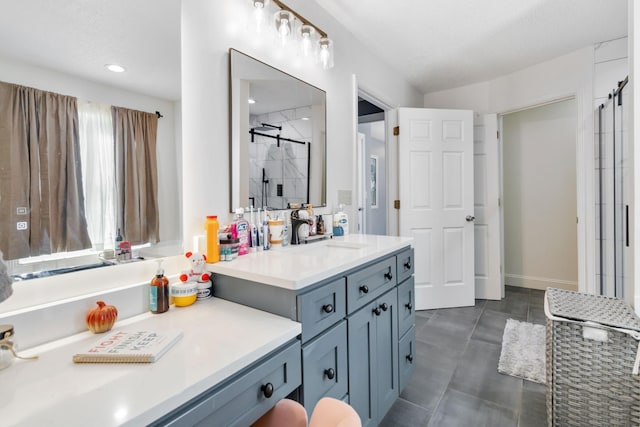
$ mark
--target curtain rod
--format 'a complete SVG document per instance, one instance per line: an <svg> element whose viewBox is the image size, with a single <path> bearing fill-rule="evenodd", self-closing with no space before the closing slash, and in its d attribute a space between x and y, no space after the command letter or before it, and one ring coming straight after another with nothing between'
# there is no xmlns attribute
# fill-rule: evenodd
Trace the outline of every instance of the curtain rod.
<svg viewBox="0 0 640 427"><path fill-rule="evenodd" d="M155 111L155 115L156 114L158 118L160 118L164 117L159 111Z"/></svg>

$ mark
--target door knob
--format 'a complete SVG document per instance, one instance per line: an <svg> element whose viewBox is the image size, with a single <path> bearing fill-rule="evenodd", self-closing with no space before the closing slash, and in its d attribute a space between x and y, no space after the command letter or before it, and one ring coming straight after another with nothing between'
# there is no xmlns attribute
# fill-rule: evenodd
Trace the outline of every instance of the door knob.
<svg viewBox="0 0 640 427"><path fill-rule="evenodd" d="M469 215L466 216L466 220L467 222L471 222L475 221L475 216Z"/></svg>

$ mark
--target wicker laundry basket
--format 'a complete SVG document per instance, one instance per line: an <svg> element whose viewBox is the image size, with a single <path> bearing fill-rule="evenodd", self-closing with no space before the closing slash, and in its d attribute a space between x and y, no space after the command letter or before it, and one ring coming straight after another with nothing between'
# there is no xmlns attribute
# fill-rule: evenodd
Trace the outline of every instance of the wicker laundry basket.
<svg viewBox="0 0 640 427"><path fill-rule="evenodd" d="M640 425L640 377L633 372L639 350L640 328L640 319L626 303L618 299L550 288L545 293L546 333L546 382L547 418L549 426L623 426Z"/></svg>

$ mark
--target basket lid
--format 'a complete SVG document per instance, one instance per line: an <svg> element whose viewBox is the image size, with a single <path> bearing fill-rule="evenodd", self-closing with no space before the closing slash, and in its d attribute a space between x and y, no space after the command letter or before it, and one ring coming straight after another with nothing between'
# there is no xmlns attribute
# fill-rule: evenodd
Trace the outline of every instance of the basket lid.
<svg viewBox="0 0 640 427"><path fill-rule="evenodd" d="M589 321L608 326L639 331L640 331L640 319L635 313L630 306L620 299L598 295L594 295L554 288L548 288L545 294L548 302L549 311L552 315L578 321Z"/></svg>

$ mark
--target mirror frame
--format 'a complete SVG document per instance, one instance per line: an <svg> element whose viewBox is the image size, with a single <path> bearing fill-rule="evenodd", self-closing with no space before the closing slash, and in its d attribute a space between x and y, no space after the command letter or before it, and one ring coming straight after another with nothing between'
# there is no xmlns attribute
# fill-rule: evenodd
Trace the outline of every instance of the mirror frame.
<svg viewBox="0 0 640 427"><path fill-rule="evenodd" d="M228 56L229 80L229 175L230 179L229 186L229 204L231 213L235 212L235 208L244 207L240 201L241 172L240 161L241 154L240 133L240 110L243 106L238 102L234 102L234 96L239 98L239 94L234 94L233 53L240 54L262 66L267 67L274 72L287 77L298 83L302 83L323 96L322 112L324 125L322 131L323 142L322 153L322 159L320 163L321 179L319 186L321 199L318 203L314 203L309 200L305 203L312 203L314 207L325 207L327 202L327 142L326 138L327 120L327 113L326 92L320 88L236 49L230 47ZM270 210L285 210L289 208L270 208ZM309 194L309 187L306 194Z"/></svg>

